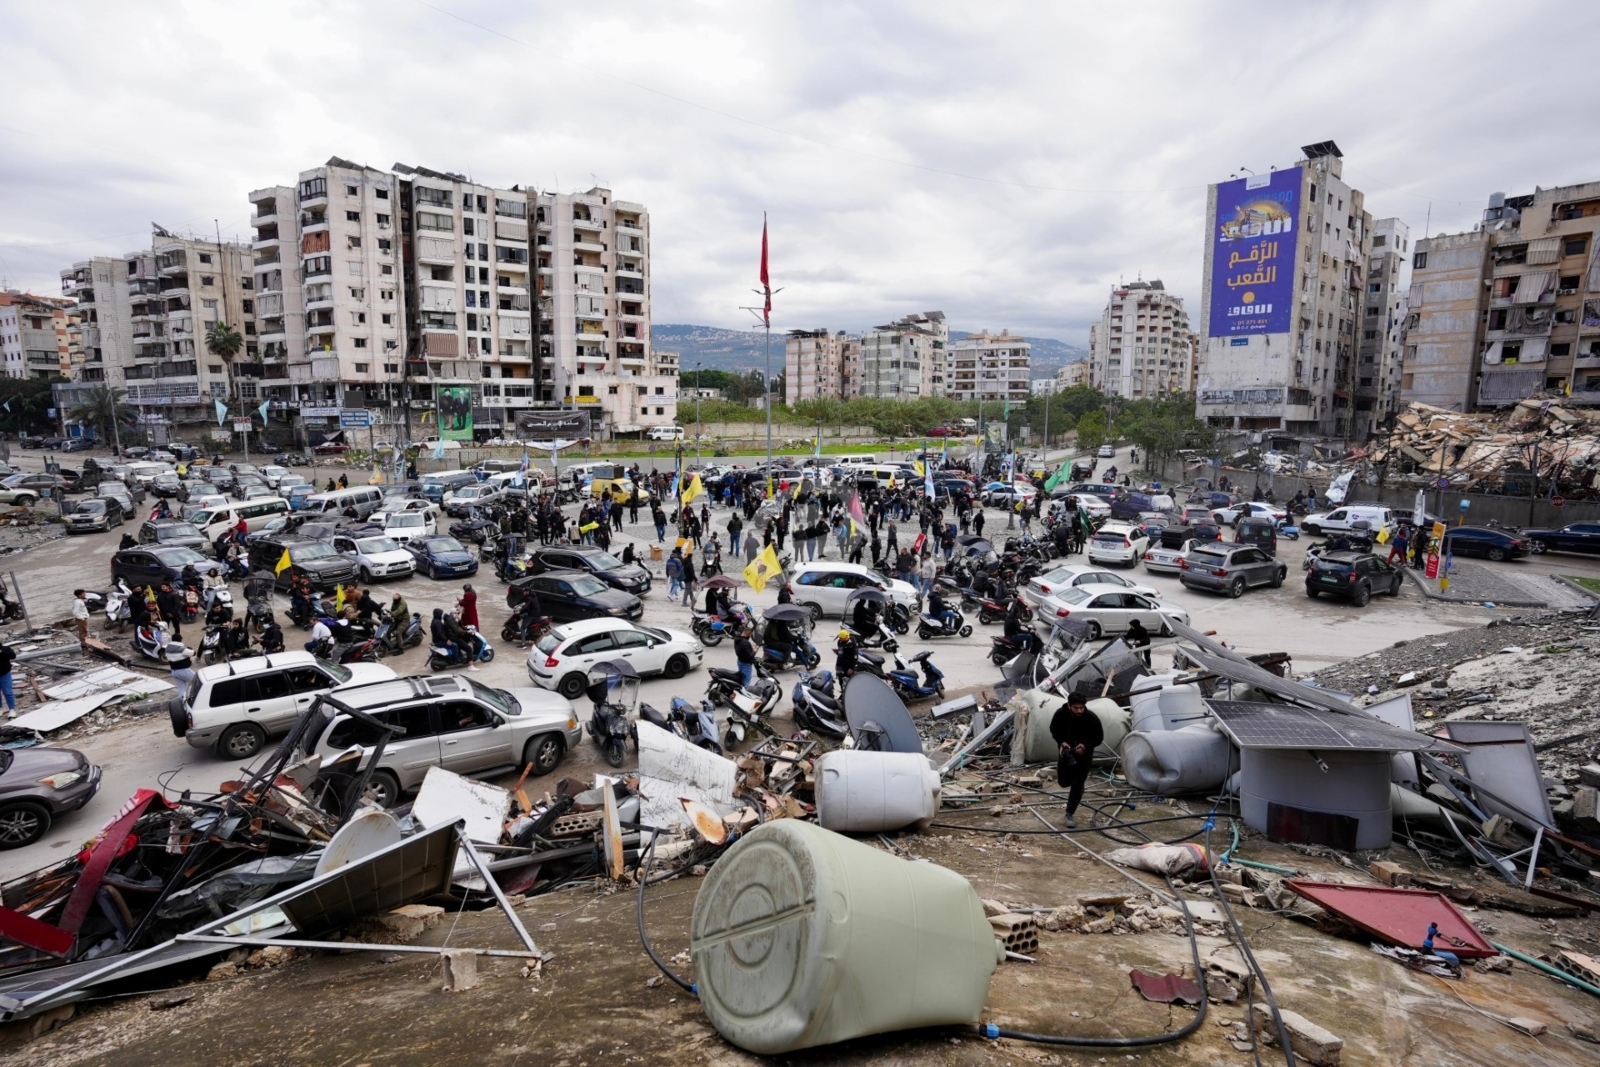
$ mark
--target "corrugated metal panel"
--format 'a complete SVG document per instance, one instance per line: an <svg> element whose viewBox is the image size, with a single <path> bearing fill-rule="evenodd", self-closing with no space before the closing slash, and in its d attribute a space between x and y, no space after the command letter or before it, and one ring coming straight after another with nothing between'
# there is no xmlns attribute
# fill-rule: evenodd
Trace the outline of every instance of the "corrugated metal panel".
<svg viewBox="0 0 1600 1067"><path fill-rule="evenodd" d="M1561 237L1547 237L1532 240L1528 243L1526 253L1526 264L1552 264L1559 261Z"/></svg>
<svg viewBox="0 0 1600 1067"><path fill-rule="evenodd" d="M459 355L459 335L433 332L424 333L426 354L430 357L455 357Z"/></svg>

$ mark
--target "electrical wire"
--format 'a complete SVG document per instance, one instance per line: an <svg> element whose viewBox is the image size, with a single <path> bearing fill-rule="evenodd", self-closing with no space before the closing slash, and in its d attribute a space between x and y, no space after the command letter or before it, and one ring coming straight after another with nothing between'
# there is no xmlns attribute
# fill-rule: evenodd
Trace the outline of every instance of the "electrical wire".
<svg viewBox="0 0 1600 1067"><path fill-rule="evenodd" d="M1257 979L1274 1021L1278 1034L1280 1047L1288 1067L1295 1067L1296 1061L1290 1045L1289 1035L1269 983L1254 955L1216 875L1216 865L1208 864L1211 882L1218 902L1222 908L1231 928L1243 959ZM1207 830L1206 849L1210 853L1210 826ZM1237 824L1234 823L1235 843L1233 847L1237 848ZM1249 1028L1254 1035L1253 1023Z"/></svg>
<svg viewBox="0 0 1600 1067"><path fill-rule="evenodd" d="M668 979L690 994L698 997L697 987L674 973L654 950L647 933L645 919L645 890L650 881L650 871L653 864L654 848L659 835L659 830L651 835L650 842L646 849L639 876L639 886L637 902L637 916L638 930L641 942L648 956Z"/></svg>

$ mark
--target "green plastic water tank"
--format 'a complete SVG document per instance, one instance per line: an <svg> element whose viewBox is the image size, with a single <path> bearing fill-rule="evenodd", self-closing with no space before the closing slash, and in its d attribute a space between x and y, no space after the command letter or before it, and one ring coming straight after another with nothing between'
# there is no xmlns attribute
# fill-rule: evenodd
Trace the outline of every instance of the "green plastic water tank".
<svg viewBox="0 0 1600 1067"><path fill-rule="evenodd" d="M995 966L1004 957L975 891L965 878L939 866L903 860L810 823L786 819L763 824L734 845L714 866L696 898L690 943L701 1003L720 1035L753 1053L771 1055L899 1029L977 1022Z"/></svg>
<svg viewBox="0 0 1600 1067"><path fill-rule="evenodd" d="M1066 706L1067 699L1044 693L1036 689L1023 692L1020 696L1029 708L1024 757L1029 762L1051 762L1057 759L1059 749L1050 732L1050 725L1057 711ZM1130 713L1111 699L1097 698L1087 701L1087 711L1101 719L1104 740L1093 756L1095 761L1110 761L1117 758L1119 748L1130 727Z"/></svg>

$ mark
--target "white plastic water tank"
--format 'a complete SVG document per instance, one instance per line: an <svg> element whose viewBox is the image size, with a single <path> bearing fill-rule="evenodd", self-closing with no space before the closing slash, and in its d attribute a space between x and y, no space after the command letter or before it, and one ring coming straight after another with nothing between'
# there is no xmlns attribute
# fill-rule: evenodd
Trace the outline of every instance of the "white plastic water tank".
<svg viewBox="0 0 1600 1067"><path fill-rule="evenodd" d="M1178 730L1204 723L1211 718L1198 685L1190 683L1164 689L1159 695L1159 705L1161 716L1167 730Z"/></svg>
<svg viewBox="0 0 1600 1067"><path fill-rule="evenodd" d="M1246 749L1241 757L1240 809L1246 824L1274 839L1362 850L1387 848L1392 841L1391 753L1380 751L1337 752L1278 749ZM1353 825L1338 817L1354 820Z"/></svg>
<svg viewBox="0 0 1600 1067"><path fill-rule="evenodd" d="M1226 781L1234 766L1234 748L1229 740L1208 725L1199 725L1171 730L1136 731L1127 735L1122 744L1123 773L1131 786L1154 794L1168 796L1216 790Z"/></svg>
<svg viewBox="0 0 1600 1067"><path fill-rule="evenodd" d="M941 780L922 754L839 749L824 754L817 762L815 797L819 823L829 830L848 833L866 833L898 830L914 824L922 830L935 818L940 805Z"/></svg>

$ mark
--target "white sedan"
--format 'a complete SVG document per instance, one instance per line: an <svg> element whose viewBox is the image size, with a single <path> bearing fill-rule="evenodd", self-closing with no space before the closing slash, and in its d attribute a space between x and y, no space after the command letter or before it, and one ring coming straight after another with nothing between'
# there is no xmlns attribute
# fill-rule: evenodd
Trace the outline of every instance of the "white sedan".
<svg viewBox="0 0 1600 1067"><path fill-rule="evenodd" d="M552 628L530 649L527 660L528 677L538 686L555 690L572 701L582 697L588 684L588 671L594 664L611 659L630 663L640 675L660 674L672 680L703 664L704 646L693 635L677 630L640 625L623 620L606 618L574 621Z"/></svg>
<svg viewBox="0 0 1600 1067"><path fill-rule="evenodd" d="M1102 519L1111 517L1112 510L1108 501L1096 495L1084 493L1074 494L1080 508L1092 519Z"/></svg>
<svg viewBox="0 0 1600 1067"><path fill-rule="evenodd" d="M1267 518L1276 523L1287 517L1287 512L1284 508L1262 502L1246 501L1213 512L1213 517L1219 525L1236 525L1242 517L1258 517Z"/></svg>
<svg viewBox="0 0 1600 1067"><path fill-rule="evenodd" d="M1130 581L1126 578L1104 569L1077 564L1068 564L1032 578L1022 590L1023 598L1037 610L1045 599L1065 588L1102 585L1112 586L1116 591L1127 591L1153 598L1159 598L1159 589Z"/></svg>
<svg viewBox="0 0 1600 1067"><path fill-rule="evenodd" d="M416 559L393 538L386 536L355 537L338 533L332 539L335 549L356 564L362 582L369 583L380 577L407 577L414 573Z"/></svg>
<svg viewBox="0 0 1600 1067"><path fill-rule="evenodd" d="M1159 542L1152 543L1143 554L1144 568L1150 573L1160 573L1179 574L1181 570L1181 560L1189 550L1199 543L1192 538L1184 541L1180 547L1170 549Z"/></svg>
<svg viewBox="0 0 1600 1067"><path fill-rule="evenodd" d="M1104 586L1087 586L1064 589L1044 601L1036 617L1038 624L1045 627L1072 619L1086 622L1088 639L1093 640L1105 635L1126 633L1131 620L1137 619L1151 637L1171 632L1167 622L1171 619L1187 626L1190 616L1185 609L1125 590L1116 591Z"/></svg>

